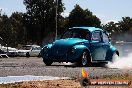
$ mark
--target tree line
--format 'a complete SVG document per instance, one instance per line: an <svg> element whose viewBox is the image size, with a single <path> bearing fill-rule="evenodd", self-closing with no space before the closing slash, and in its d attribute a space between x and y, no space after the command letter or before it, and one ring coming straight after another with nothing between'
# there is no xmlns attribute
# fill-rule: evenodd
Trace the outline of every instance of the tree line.
<svg viewBox="0 0 132 88"><path fill-rule="evenodd" d="M16 47L19 44L37 44L41 45L51 41L54 41L55 37L56 27L56 15L57 17L57 24L58 36L60 36L67 28L75 26L92 26L102 28L108 31L113 40L118 33L121 37L124 33L131 35L132 35L132 18L128 17L122 17L122 20L117 23L111 22L108 23L104 25L102 24L101 23L100 19L90 11L91 10L81 8L79 5L75 5L73 10L70 12L68 17L63 17L62 14L64 11L65 10L64 3L62 3L62 0L58 0L56 3L57 0L24 0L23 2L26 7L26 11L25 13L21 12L13 12L11 16L9 18L6 14L2 14L2 9L0 12L0 37L10 46ZM57 16L56 13L56 8L57 10ZM126 40L129 41L130 39ZM55 5L59 4L58 5L58 6Z"/></svg>

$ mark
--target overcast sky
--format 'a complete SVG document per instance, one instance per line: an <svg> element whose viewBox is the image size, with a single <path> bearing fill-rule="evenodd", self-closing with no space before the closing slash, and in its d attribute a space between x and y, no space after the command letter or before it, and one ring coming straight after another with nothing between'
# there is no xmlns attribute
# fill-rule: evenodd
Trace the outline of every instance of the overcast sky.
<svg viewBox="0 0 132 88"><path fill-rule="evenodd" d="M107 23L105 22L112 21L110 20L117 22L115 21L121 20L122 17L127 16L132 17L132 0L63 0L63 2L65 5L66 10L65 10L63 15L67 16L72 9L73 9L76 4L78 4L83 8L85 9L89 9L94 14L101 19L102 23ZM26 12L26 9L24 5L23 4L23 0L0 0L0 9L2 9L2 13L3 12L9 16L10 16L12 12L17 11L22 12Z"/></svg>

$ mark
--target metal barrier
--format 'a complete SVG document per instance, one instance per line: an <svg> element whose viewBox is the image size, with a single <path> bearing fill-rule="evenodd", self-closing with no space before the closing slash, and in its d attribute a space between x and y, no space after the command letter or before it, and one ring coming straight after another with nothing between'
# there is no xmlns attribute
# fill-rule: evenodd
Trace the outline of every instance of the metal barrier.
<svg viewBox="0 0 132 88"><path fill-rule="evenodd" d="M0 54L0 58L9 58L7 54Z"/></svg>

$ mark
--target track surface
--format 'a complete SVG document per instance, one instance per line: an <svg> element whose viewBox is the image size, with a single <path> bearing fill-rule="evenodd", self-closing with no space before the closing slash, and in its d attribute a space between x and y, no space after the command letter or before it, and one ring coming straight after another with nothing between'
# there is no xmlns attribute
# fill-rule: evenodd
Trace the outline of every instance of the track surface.
<svg viewBox="0 0 132 88"><path fill-rule="evenodd" d="M65 65L62 63L53 63L52 66L45 66L45 65L42 60L42 58L32 57L28 58L24 57L17 57L13 58L1 58L0 61L0 77L7 76L17 76L28 75L45 76L49 76L66 77L80 77L81 75L81 67L75 67L71 65ZM97 67L85 67L85 70L89 72L89 76L92 77L101 77L105 75L112 75L127 74L125 73L129 74L132 74L132 69L119 69L113 68Z"/></svg>

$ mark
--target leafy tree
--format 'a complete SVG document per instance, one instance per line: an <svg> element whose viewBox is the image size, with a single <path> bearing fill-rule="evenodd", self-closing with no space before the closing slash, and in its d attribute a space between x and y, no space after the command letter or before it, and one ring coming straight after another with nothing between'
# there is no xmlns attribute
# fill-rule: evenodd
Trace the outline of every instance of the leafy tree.
<svg viewBox="0 0 132 88"><path fill-rule="evenodd" d="M51 33L54 33L55 31L55 24L56 20L55 22L56 12L56 0L24 0L24 3L26 7L27 11L26 15L25 15L27 30L29 34L28 35L30 36L28 36L31 41L32 39L34 43L35 42L39 41L39 43L41 43L44 37ZM61 13L62 13L64 9L63 5L62 0L58 0L58 8L57 10L58 24L62 24L61 23L61 16L62 18ZM59 25L58 26L58 28L60 28Z"/></svg>
<svg viewBox="0 0 132 88"><path fill-rule="evenodd" d="M19 44L26 44L26 37L24 33L27 33L25 32L26 30L26 29L23 23L24 23L23 20L23 13L15 12L13 13L12 14L9 18L8 16L4 14L0 14L0 38L1 36L4 42L1 43L5 44L3 45L8 44L8 46L10 46L14 47L18 45Z"/></svg>
<svg viewBox="0 0 132 88"><path fill-rule="evenodd" d="M114 42L118 39L116 39L118 34L122 33L121 32L118 27L119 26L118 23L114 23L113 21L109 22L107 24L103 25L103 29L104 29L109 33L109 37L113 40L111 41Z"/></svg>
<svg viewBox="0 0 132 88"><path fill-rule="evenodd" d="M123 20L119 21L119 30L123 31L121 32L125 32L129 31L130 28L131 30L132 24L132 18L128 17L122 17L122 19Z"/></svg>
<svg viewBox="0 0 132 88"><path fill-rule="evenodd" d="M69 21L68 22L68 26L72 27L73 26L89 26L100 27L101 22L99 18L98 19L95 15L91 14L93 13L88 10L89 9L83 10L79 5L75 5L75 8L71 11L68 19Z"/></svg>
<svg viewBox="0 0 132 88"><path fill-rule="evenodd" d="M104 29L108 31L111 35L112 40L116 40L114 41L118 40L125 41L131 41L132 33L132 18L128 17L122 17L122 20L117 23L111 22L110 22L103 26Z"/></svg>
<svg viewBox="0 0 132 88"><path fill-rule="evenodd" d="M110 33L110 34L119 33L121 32L118 27L120 25L118 23L114 23L113 21L109 22L107 24L103 25L103 27L106 31Z"/></svg>
<svg viewBox="0 0 132 88"><path fill-rule="evenodd" d="M128 17L122 17L122 20L117 23L112 22L106 23L108 24L103 25L104 30L105 29L110 33L126 33L130 31L131 31L132 25L132 18Z"/></svg>
<svg viewBox="0 0 132 88"><path fill-rule="evenodd" d="M0 16L1 21L0 22L0 37L2 37L4 41L4 43L9 44L7 45L11 45L11 39L12 41L11 34L12 36L11 25L10 20L7 15L4 14Z"/></svg>
<svg viewBox="0 0 132 88"><path fill-rule="evenodd" d="M24 25L24 21L23 18L24 20L23 16L24 14L23 13L15 12L11 14L13 15L10 16L11 27L12 35L12 40L13 38L12 42L14 42L14 45L20 44L24 44L25 43L26 45L26 39L27 41L26 37L26 33L27 35L26 29Z"/></svg>

